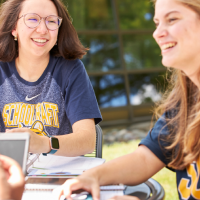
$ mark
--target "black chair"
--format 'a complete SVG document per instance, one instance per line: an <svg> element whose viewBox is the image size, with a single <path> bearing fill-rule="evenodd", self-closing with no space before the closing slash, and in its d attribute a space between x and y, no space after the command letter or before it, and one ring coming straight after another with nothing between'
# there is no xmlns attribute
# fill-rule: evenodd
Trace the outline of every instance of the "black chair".
<svg viewBox="0 0 200 200"><path fill-rule="evenodd" d="M89 157L93 157L102 158L102 151L103 139L103 135L101 127L97 124L95 127L96 129L96 147L94 151L92 153L84 155L84 156Z"/></svg>
<svg viewBox="0 0 200 200"><path fill-rule="evenodd" d="M127 186L124 193L126 194L124 195L129 195L138 197L141 200L163 200L165 196L165 193L163 188L158 182L151 178L149 180L144 183L134 186Z"/></svg>

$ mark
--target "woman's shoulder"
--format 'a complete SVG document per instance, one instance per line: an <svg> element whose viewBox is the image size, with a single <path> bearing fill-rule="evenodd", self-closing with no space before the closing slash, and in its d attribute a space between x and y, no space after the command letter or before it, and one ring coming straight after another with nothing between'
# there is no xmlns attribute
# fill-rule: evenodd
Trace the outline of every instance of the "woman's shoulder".
<svg viewBox="0 0 200 200"><path fill-rule="evenodd" d="M4 67L2 68L7 67L11 67L13 65L14 61L14 60L10 62L6 62L0 61L0 66L1 68Z"/></svg>
<svg viewBox="0 0 200 200"><path fill-rule="evenodd" d="M51 57L50 61L51 69L52 76L59 82L61 81L65 81L65 82L69 80L70 79L76 79L77 77L82 78L87 76L87 73L85 69L84 65L80 59L70 60L65 59L62 57Z"/></svg>
<svg viewBox="0 0 200 200"><path fill-rule="evenodd" d="M15 68L15 61L14 60L10 62L6 62L0 61L0 71L6 73L6 74L10 74L14 73L13 68L14 66Z"/></svg>
<svg viewBox="0 0 200 200"><path fill-rule="evenodd" d="M69 60L62 57L53 57L52 55L53 64L54 62L57 68L62 68L64 70L68 70L72 69L71 70L77 67L82 68L84 68L84 66L81 60L79 59Z"/></svg>
<svg viewBox="0 0 200 200"><path fill-rule="evenodd" d="M10 78L14 73L13 66L14 65L15 65L14 61L10 62L4 62L0 61L0 85L2 85L6 79Z"/></svg>

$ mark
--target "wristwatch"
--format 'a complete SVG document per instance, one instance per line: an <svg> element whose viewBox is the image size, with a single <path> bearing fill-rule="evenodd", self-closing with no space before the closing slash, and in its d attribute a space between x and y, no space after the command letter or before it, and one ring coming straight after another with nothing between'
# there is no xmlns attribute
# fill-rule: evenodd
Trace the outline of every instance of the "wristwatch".
<svg viewBox="0 0 200 200"><path fill-rule="evenodd" d="M59 142L58 138L51 136L49 136L50 144L51 149L50 152L46 153L43 153L44 156L47 156L47 154L52 154L56 153L59 148Z"/></svg>

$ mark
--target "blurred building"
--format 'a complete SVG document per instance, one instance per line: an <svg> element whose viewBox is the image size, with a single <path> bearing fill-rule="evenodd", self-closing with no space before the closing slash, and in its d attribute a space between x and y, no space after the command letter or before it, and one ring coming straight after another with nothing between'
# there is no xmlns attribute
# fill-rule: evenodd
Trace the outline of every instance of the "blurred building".
<svg viewBox="0 0 200 200"><path fill-rule="evenodd" d="M152 34L155 28L153 21L154 10L153 5L149 0L64 0L80 39L84 46L90 48L89 52L82 60L86 68L95 91L96 95L104 120L101 125L111 125L149 120L152 115L153 104L162 97L160 92L164 89L164 81L163 76L167 70L161 64L160 49L153 39Z"/></svg>

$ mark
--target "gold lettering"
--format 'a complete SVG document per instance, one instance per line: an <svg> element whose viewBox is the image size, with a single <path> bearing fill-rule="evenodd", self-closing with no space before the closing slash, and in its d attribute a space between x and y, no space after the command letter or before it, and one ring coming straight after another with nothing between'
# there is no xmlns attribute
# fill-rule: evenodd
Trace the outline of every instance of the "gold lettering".
<svg viewBox="0 0 200 200"><path fill-rule="evenodd" d="M43 102L41 105L41 115L42 121L44 125L48 124L48 119L46 115L45 105Z"/></svg>
<svg viewBox="0 0 200 200"><path fill-rule="evenodd" d="M55 104L51 104L51 108L53 111L53 112L54 126L58 128L59 128L59 124L58 115L59 110L58 112L58 106Z"/></svg>
<svg viewBox="0 0 200 200"><path fill-rule="evenodd" d="M18 126L22 123L26 126L30 126L35 122L33 121L37 120L41 121L44 125L48 126L52 126L58 128L59 128L59 124L58 113L59 112L58 107L56 104L54 104L46 102L35 104L28 104L20 102L15 103L7 104L6 104L3 109L2 115L5 126Z"/></svg>
<svg viewBox="0 0 200 200"><path fill-rule="evenodd" d="M190 179L182 178L178 187L178 189L182 198L184 199L188 199L190 196L191 195L196 199L200 199L200 191L197 187L199 179L200 163L199 164L200 160L199 158L198 161L193 163L188 166L186 170L187 170L188 177L192 178L191 179L191 183L190 186L188 186ZM196 169L195 167L196 165Z"/></svg>
<svg viewBox="0 0 200 200"><path fill-rule="evenodd" d="M12 110L15 110L15 105L13 104L11 104L9 110L8 124L10 126L14 125L13 124L13 118L11 121L11 119L12 115L11 117L12 113Z"/></svg>
<svg viewBox="0 0 200 200"><path fill-rule="evenodd" d="M29 119L29 125L32 125L35 120L35 108L36 106L35 105L31 105L31 113Z"/></svg>
<svg viewBox="0 0 200 200"><path fill-rule="evenodd" d="M15 106L15 108L13 116L13 125L18 125L19 121L19 119L21 108L21 103L16 103Z"/></svg>
<svg viewBox="0 0 200 200"><path fill-rule="evenodd" d="M198 159L196 163L197 172L195 180L194 179L191 186L192 188L192 192L191 192L193 197L196 199L200 199L200 190L198 189L197 188L198 183L199 179L200 164L199 161L200 163L200 159Z"/></svg>
<svg viewBox="0 0 200 200"><path fill-rule="evenodd" d="M47 119L47 125L52 125L52 118L53 114L51 109L50 108L50 104L48 103L43 103L45 104Z"/></svg>
<svg viewBox="0 0 200 200"><path fill-rule="evenodd" d="M3 116L3 120L6 127L8 125L8 121L9 111L8 113L6 112L10 110L9 109L10 106L8 104L4 106L2 116Z"/></svg>
<svg viewBox="0 0 200 200"><path fill-rule="evenodd" d="M31 106L32 105L28 104L26 106L26 114L24 118L24 123L27 127L29 124L31 113Z"/></svg>
<svg viewBox="0 0 200 200"><path fill-rule="evenodd" d="M41 115L40 117L41 111L41 103L38 103L36 106L36 120L42 121L41 120Z"/></svg>
<svg viewBox="0 0 200 200"><path fill-rule="evenodd" d="M22 122L20 123L24 123L24 119L26 110L26 104L23 103L21 106L21 110L19 119L19 123Z"/></svg>

